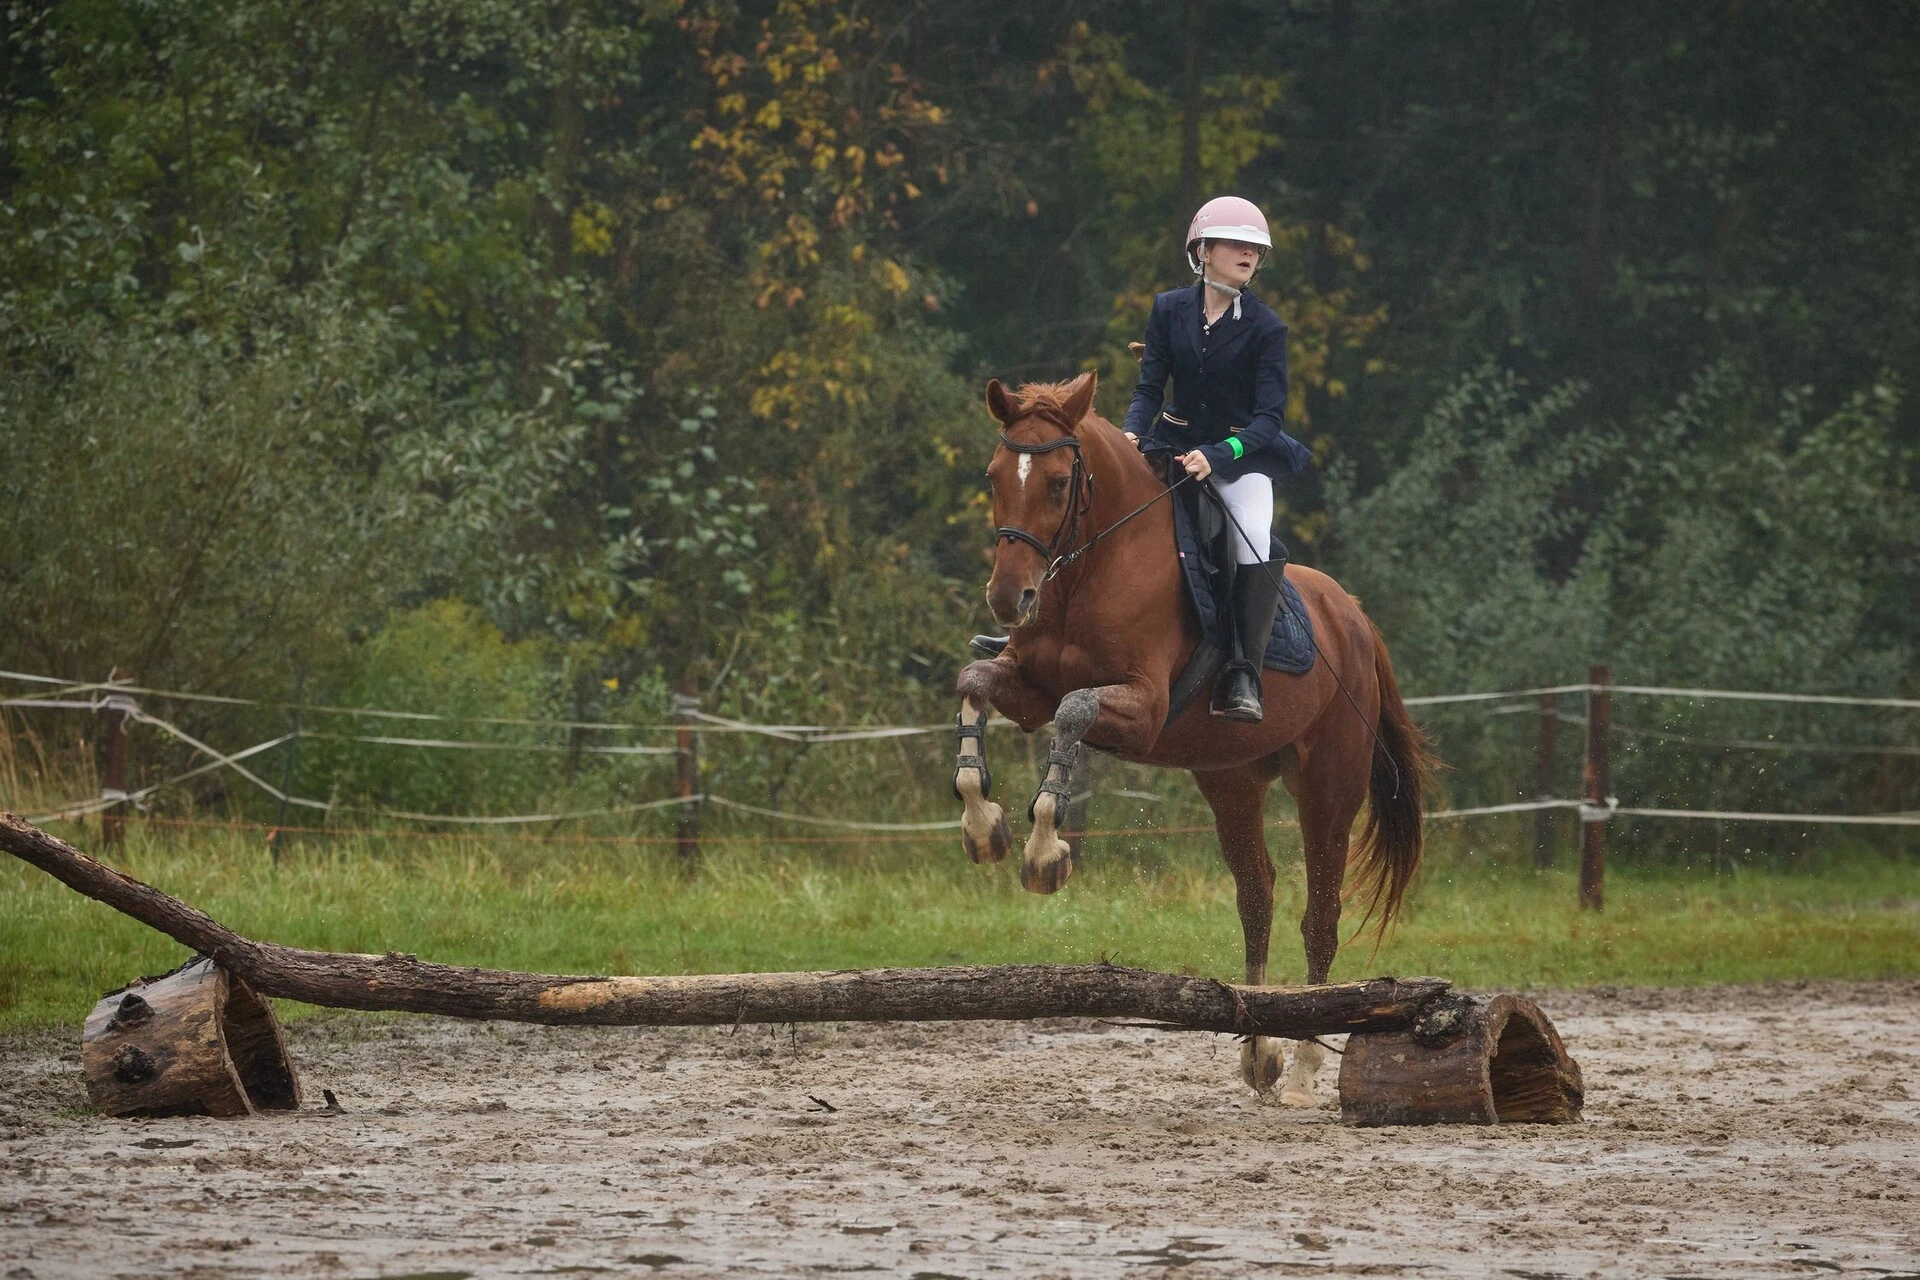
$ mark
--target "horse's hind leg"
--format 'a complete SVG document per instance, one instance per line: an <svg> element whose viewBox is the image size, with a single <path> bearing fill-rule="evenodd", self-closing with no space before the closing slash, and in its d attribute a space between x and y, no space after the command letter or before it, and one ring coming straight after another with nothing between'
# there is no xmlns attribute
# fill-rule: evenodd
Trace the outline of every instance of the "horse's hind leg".
<svg viewBox="0 0 1920 1280"><path fill-rule="evenodd" d="M1304 944L1308 983L1326 983L1339 946L1339 924L1351 829L1361 807L1368 779L1366 750L1371 740L1363 737L1355 750L1321 749L1311 754L1304 773L1286 776L1286 785L1297 801L1301 825L1308 898L1300 926ZM1295 1106L1315 1106L1314 1077L1326 1058L1326 1050L1314 1041L1300 1043L1281 1087L1281 1102ZM1356 735L1365 729L1356 720L1352 723Z"/></svg>
<svg viewBox="0 0 1920 1280"><path fill-rule="evenodd" d="M1265 983L1273 909L1274 869L1265 840L1264 797L1279 769L1273 760L1237 768L1195 773L1195 780L1214 813L1222 855L1235 880L1237 904L1245 942L1245 982L1254 985ZM1283 1055L1279 1040L1254 1036L1241 1045L1241 1078L1260 1095L1269 1094L1282 1073Z"/></svg>

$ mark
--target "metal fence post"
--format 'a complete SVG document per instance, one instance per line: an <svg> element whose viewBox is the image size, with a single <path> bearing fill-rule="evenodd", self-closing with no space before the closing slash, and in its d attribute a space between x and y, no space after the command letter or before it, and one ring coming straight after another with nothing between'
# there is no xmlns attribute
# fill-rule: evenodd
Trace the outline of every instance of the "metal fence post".
<svg viewBox="0 0 1920 1280"><path fill-rule="evenodd" d="M304 701L304 687L307 675L307 666L303 661L297 668L296 682L290 732L283 770L280 799L274 826L267 837L271 861L277 865L280 859L281 844L284 839L283 828L294 781L298 748L301 732L301 713Z"/></svg>
<svg viewBox="0 0 1920 1280"><path fill-rule="evenodd" d="M106 754L102 798L115 801L102 811L102 841L104 846L112 847L123 843L127 788L128 742L132 705L131 700L121 695L110 694L100 703L105 722ZM116 667L109 674L108 685L131 681L132 675Z"/></svg>
<svg viewBox="0 0 1920 1280"><path fill-rule="evenodd" d="M1608 664L1594 664L1589 671L1588 718L1584 775L1587 806L1582 811L1582 846L1578 897L1582 908L1602 910L1604 896L1605 836L1609 805L1610 777L1608 752L1611 672Z"/></svg>
<svg viewBox="0 0 1920 1280"><path fill-rule="evenodd" d="M677 725L677 793L681 800L676 830L676 852L683 863L691 865L698 861L700 850L700 786L699 739L694 727L699 705L698 698L675 693L673 707Z"/></svg>
<svg viewBox="0 0 1920 1280"><path fill-rule="evenodd" d="M1557 696L1548 692L1539 696L1540 713L1537 770L1536 800L1543 802L1554 799L1556 742L1557 736ZM1534 813L1536 868L1550 869L1555 861L1554 840L1557 812L1551 808L1541 808Z"/></svg>

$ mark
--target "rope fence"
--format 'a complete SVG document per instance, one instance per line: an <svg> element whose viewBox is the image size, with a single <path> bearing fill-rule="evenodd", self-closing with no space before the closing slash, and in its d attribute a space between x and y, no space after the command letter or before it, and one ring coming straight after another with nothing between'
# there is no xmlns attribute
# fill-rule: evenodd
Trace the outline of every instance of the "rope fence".
<svg viewBox="0 0 1920 1280"><path fill-rule="evenodd" d="M671 724L452 715L378 708L294 704L143 687L125 681L73 682L31 673L0 671L0 679L44 687L23 696L0 698L0 708L71 711L119 716L119 731L138 723L176 740L204 760L181 772L131 791L111 777L99 796L82 798L30 819L37 823L67 821L141 806L161 791L223 769L287 807L402 822L503 830L677 808L685 816L705 805L784 823L850 833L836 836L707 836L716 843L908 842L959 829L959 819L915 823L859 821L748 803L697 787L697 764L689 775L689 733L754 735L804 745L910 738L952 732L952 725L884 725L760 724L704 712L683 699ZM244 761L303 739L435 751L531 752L622 757L675 757L683 766L678 793L656 799L585 809L506 815L434 813L356 805L295 795L248 768ZM1725 749L1920 756L1920 746L1705 738L1612 722L1608 700L1616 696L1920 711L1920 699L1611 684L1598 666L1588 682L1520 689L1406 698L1409 708L1486 705L1486 715L1515 714L1572 694L1588 698L1589 716L1561 714L1557 718L1589 730L1589 796L1576 799L1543 794L1532 800L1427 811L1432 822L1573 809L1578 812L1590 856L1599 826L1618 816L1687 821L1785 823L1903 828L1920 826L1920 811L1856 814L1625 806L1604 787L1606 734ZM133 697L439 724L601 732L676 733L680 745L504 742L295 729L231 753L221 751L142 707ZM454 839L458 833L210 822L149 817L158 825ZM1133 838L1212 831L1210 825L1075 830L1078 838ZM638 845L688 842L686 831L670 836L514 836L526 839L572 839ZM1594 790L1592 754L1597 740L1601 754L1600 787ZM1116 796L1153 799L1158 796L1120 788ZM995 718L990 727L1007 728L1012 722Z"/></svg>

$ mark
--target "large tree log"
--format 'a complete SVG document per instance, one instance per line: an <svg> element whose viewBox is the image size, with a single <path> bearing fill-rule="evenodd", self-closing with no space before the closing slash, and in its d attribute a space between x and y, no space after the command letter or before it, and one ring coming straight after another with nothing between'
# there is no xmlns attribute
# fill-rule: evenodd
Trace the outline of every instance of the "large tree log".
<svg viewBox="0 0 1920 1280"><path fill-rule="evenodd" d="M1584 1098L1583 1077L1551 1023L1532 1001L1515 995L1474 996L1455 994L1433 1001L1408 1030L1351 1036L1342 1059L1339 1086L1343 1121L1362 1126L1455 1123L1569 1123L1579 1120Z"/></svg>
<svg viewBox="0 0 1920 1280"><path fill-rule="evenodd" d="M1258 987L1110 966L1007 966L668 977L591 977L529 974L424 963L407 954L376 956L304 950L250 940L173 897L108 867L11 814L0 813L0 848L206 956L261 994L334 1007L577 1025L677 1025L841 1021L1011 1019L1086 1016L1149 1020L1191 1030L1296 1038L1404 1028L1451 984L1439 978L1391 978L1307 987Z"/></svg>
<svg viewBox="0 0 1920 1280"><path fill-rule="evenodd" d="M239 1116L262 1110L298 1110L301 1092L281 1031L268 1003L211 961L199 957L169 974L141 979L103 997L85 1022L82 1044L83 1077L95 1106L109 1114Z"/></svg>

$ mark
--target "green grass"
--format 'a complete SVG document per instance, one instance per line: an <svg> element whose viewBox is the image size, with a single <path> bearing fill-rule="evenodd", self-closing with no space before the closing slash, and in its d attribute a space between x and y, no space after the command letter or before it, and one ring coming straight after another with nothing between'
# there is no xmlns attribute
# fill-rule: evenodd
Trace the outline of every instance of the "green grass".
<svg viewBox="0 0 1920 1280"><path fill-rule="evenodd" d="M738 846L711 848L698 876L687 877L657 848L473 841L404 843L345 839L292 849L274 866L255 832L152 833L136 826L114 863L253 937L334 951L411 951L424 959L537 971L641 974L973 963L1110 961L1238 980L1241 943L1231 880L1200 837L1147 852L1110 840L1090 845L1089 865L1057 896L1042 899L1019 890L1013 863L973 868L951 840L826 851L818 847ZM1376 956L1365 938L1343 950L1334 978L1431 972L1471 987L1543 987L1900 976L1920 974L1920 864L1856 851L1817 870L1612 872L1604 914L1578 911L1572 874L1521 869L1441 842L1417 882L1406 919ZM79 1022L101 992L179 963L180 946L10 858L0 865L0 1026ZM1281 875L1270 981L1299 981L1304 973L1295 922L1305 898L1298 854L1285 830L1275 834Z"/></svg>

